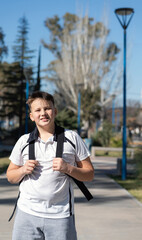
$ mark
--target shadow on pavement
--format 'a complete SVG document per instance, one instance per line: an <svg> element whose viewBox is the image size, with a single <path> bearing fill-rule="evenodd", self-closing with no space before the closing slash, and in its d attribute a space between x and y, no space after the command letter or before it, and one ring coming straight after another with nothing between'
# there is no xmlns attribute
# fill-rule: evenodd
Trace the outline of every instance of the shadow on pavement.
<svg viewBox="0 0 142 240"><path fill-rule="evenodd" d="M12 186L17 186L19 184L12 184L8 182L7 178L4 178L0 179L0 187L4 187L9 186L7 187Z"/></svg>
<svg viewBox="0 0 142 240"><path fill-rule="evenodd" d="M75 203L88 203L90 205L98 204L98 205L106 203L105 204L109 203L107 204L111 204L112 202L116 202L114 203L118 202L120 203L122 201L131 199L130 198L129 194L128 196L108 196L102 197L102 194L101 196L97 195L98 196L94 196L94 198L88 202L84 196L80 197L75 197Z"/></svg>
<svg viewBox="0 0 142 240"><path fill-rule="evenodd" d="M16 201L16 198L3 198L5 199L0 199L0 205L4 204L5 206L5 204L10 205L14 205Z"/></svg>

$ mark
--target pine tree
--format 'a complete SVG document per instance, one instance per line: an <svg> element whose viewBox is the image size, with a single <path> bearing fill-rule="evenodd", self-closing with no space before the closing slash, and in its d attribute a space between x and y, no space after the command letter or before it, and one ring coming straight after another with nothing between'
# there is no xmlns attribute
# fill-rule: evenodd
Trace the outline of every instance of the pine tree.
<svg viewBox="0 0 142 240"><path fill-rule="evenodd" d="M24 106L25 106L25 83L26 80L31 80L33 72L31 64L31 59L33 58L33 54L34 50L30 50L28 46L28 33L29 29L28 26L28 22L25 16L21 18L19 22L17 38L13 47L13 56L16 63L19 63L20 69L20 80L19 93L20 97L19 112L19 124L20 130L19 134L21 135L21 132L22 122L24 118L24 114L25 110ZM28 79L25 78L27 78L26 74L28 71Z"/></svg>
<svg viewBox="0 0 142 240"><path fill-rule="evenodd" d="M1 27L0 28L0 63L2 63L3 57L6 56L7 56L8 52L8 48L5 44L4 38L5 36Z"/></svg>
<svg viewBox="0 0 142 240"><path fill-rule="evenodd" d="M7 63L3 63L2 65L1 78L0 85L1 91L2 109L0 113L0 116L4 118L7 117L10 119L11 119L16 116L19 117L19 110L20 96L19 92L21 80L21 68L19 64L17 63L13 63L9 64Z"/></svg>
<svg viewBox="0 0 142 240"><path fill-rule="evenodd" d="M34 56L30 54L33 54L34 50L30 50L28 46L28 39L29 25L27 20L24 15L24 17L20 18L19 22L17 38L13 47L13 55L15 62L19 62L22 68L24 69L30 66L31 64L31 60L33 57Z"/></svg>
<svg viewBox="0 0 142 240"><path fill-rule="evenodd" d="M38 61L38 66L37 75L37 79L34 89L35 91L39 91L41 87L41 79L40 75L41 61L41 45L39 48Z"/></svg>

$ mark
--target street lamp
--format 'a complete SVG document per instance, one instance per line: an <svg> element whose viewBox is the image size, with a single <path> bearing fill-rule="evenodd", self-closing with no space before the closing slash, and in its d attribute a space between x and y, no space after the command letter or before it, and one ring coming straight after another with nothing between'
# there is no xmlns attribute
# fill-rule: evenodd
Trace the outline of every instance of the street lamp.
<svg viewBox="0 0 142 240"><path fill-rule="evenodd" d="M77 102L78 106L76 107L78 107L77 118L77 129L79 136L81 133L81 88L82 88L84 84L82 83L76 83L75 86L77 90L77 96L78 104Z"/></svg>
<svg viewBox="0 0 142 240"><path fill-rule="evenodd" d="M112 120L113 130L115 127L115 94L113 94L112 97Z"/></svg>
<svg viewBox="0 0 142 240"><path fill-rule="evenodd" d="M24 69L24 74L26 82L26 101L28 100L29 94L29 81L28 70L26 69ZM25 134L28 133L28 106L26 102L26 110L25 123Z"/></svg>
<svg viewBox="0 0 142 240"><path fill-rule="evenodd" d="M125 180L126 178L126 148L127 144L126 127L126 30L132 18L134 13L134 9L130 8L119 8L115 10L115 12L116 16L121 25L124 30L124 57L123 62L124 66L123 73L123 149L122 166L122 180Z"/></svg>
<svg viewBox="0 0 142 240"><path fill-rule="evenodd" d="M78 133L80 136L81 132L81 128L80 123L80 119L81 105L81 93L79 89L78 91L78 115L77 119Z"/></svg>

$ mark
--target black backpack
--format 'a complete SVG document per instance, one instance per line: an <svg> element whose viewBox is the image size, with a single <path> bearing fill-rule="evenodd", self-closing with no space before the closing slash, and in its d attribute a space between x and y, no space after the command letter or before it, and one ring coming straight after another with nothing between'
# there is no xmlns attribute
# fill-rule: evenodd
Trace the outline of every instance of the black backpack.
<svg viewBox="0 0 142 240"><path fill-rule="evenodd" d="M58 157L62 158L63 150L64 141L69 141L72 146L75 147L75 145L67 138L65 138L64 132L64 128L60 127L56 125L56 131L55 129L56 135L57 146L56 151L56 157ZM35 160L35 144L35 140L37 137L37 130L33 130L35 131L31 132L28 140L28 144L26 145L22 151L29 145L29 159ZM71 177L82 192L88 201L92 199L93 197L92 195L87 188L83 182L76 179L70 176ZM11 216L8 221L10 221L13 217L17 206L17 202L19 198L20 194L20 192L19 192L14 208L14 209ZM23 179L22 179L19 184L21 183Z"/></svg>

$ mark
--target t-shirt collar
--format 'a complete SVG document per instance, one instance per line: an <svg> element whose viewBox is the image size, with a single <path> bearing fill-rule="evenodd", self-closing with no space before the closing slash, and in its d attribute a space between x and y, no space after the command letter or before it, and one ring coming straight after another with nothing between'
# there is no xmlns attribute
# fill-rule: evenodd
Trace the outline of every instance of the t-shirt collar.
<svg viewBox="0 0 142 240"><path fill-rule="evenodd" d="M27 141L29 143L38 139L39 135L39 132L37 127L35 127L35 129L31 132ZM57 141L57 134L59 133L60 129L60 127L55 124L55 131L53 135L53 141Z"/></svg>

